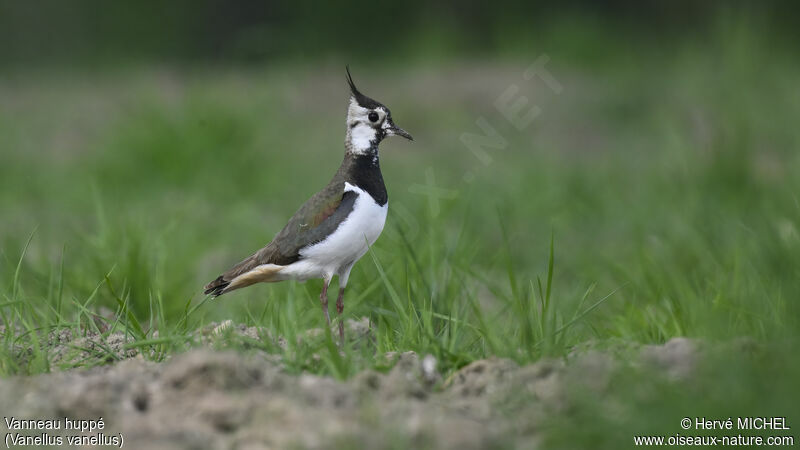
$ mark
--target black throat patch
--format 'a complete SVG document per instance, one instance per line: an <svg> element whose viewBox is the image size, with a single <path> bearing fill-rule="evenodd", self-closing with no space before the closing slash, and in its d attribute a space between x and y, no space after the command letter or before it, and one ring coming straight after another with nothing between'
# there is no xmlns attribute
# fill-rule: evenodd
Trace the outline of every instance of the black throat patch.
<svg viewBox="0 0 800 450"><path fill-rule="evenodd" d="M388 196L380 168L376 144L368 152L358 155L348 152L339 170L345 181L367 192L375 201L378 205L382 206L386 204L388 200Z"/></svg>

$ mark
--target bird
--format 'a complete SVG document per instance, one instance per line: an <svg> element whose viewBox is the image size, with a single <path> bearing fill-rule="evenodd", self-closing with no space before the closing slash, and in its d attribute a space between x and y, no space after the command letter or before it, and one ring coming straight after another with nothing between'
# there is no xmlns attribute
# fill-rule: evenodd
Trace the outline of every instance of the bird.
<svg viewBox="0 0 800 450"><path fill-rule="evenodd" d="M378 238L384 227L388 210L388 197L379 162L379 145L386 137L399 136L413 141L413 137L394 123L390 110L383 104L361 93L354 83L347 65L346 78L350 92L346 117L345 150L343 161L329 183L302 205L269 243L204 286L204 294L216 297L258 283L291 280L303 281L322 278L323 284L320 295L321 306L329 329L331 322L328 306L328 288L333 277L337 275L339 288L336 304L340 345L344 345L343 298L352 268Z"/></svg>

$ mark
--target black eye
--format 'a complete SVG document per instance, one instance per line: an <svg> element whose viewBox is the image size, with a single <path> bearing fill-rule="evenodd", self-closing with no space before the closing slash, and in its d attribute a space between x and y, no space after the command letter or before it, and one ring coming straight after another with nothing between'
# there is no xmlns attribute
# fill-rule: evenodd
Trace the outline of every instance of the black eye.
<svg viewBox="0 0 800 450"><path fill-rule="evenodd" d="M375 112L370 112L368 116L368 119L372 122L377 122L379 118L378 114Z"/></svg>

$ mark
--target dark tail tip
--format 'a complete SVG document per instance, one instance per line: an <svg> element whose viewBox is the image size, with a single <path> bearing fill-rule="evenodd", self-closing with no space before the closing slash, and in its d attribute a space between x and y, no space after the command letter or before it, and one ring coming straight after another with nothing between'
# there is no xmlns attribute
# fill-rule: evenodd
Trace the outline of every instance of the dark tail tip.
<svg viewBox="0 0 800 450"><path fill-rule="evenodd" d="M218 278L208 284L204 288L204 295L211 295L215 297L219 296L223 294L225 289L230 285L230 281L226 281L223 276L219 276Z"/></svg>

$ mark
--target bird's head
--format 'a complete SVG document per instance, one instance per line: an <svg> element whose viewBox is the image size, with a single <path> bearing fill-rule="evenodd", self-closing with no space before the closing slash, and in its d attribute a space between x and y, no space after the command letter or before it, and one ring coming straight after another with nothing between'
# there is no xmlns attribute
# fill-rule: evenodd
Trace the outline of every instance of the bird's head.
<svg viewBox="0 0 800 450"><path fill-rule="evenodd" d="M360 93L353 82L348 66L347 71L347 79L351 93L347 116L347 143L348 151L357 154L365 154L377 151L378 145L383 139L389 136L400 136L413 141L412 136L393 122L390 110L384 105Z"/></svg>

